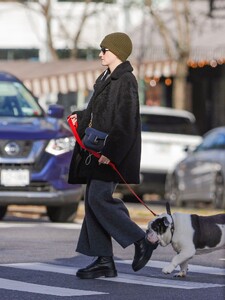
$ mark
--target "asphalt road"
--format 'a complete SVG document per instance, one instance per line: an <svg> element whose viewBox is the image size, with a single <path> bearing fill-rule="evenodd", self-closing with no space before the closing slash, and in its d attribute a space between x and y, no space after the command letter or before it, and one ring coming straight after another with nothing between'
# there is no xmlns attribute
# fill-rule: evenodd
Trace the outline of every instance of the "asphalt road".
<svg viewBox="0 0 225 300"><path fill-rule="evenodd" d="M77 217L72 224L50 223L43 207L34 208L30 207L19 208L14 206L10 208L9 212L4 221L0 223L0 300L34 300L81 299L108 300L141 299L163 300L172 299L181 300L195 298L195 300L225 300L225 256L223 250L195 257L190 262L188 276L184 279L174 278L173 274L165 275L160 270L172 259L174 252L170 246L165 248L159 246L154 252L150 261L145 268L135 273L131 267L134 251L133 245L124 250L113 240L115 261L119 276L115 278L103 278L92 280L79 280L75 275L78 268L83 267L92 262L92 258L81 255L75 252L75 248L78 237L83 216L83 204L81 203ZM152 217L146 209L139 204L127 204L130 211L131 216L144 229ZM165 206L151 204L151 208L157 213L164 212ZM200 208L194 213L208 214L212 213L211 209Z"/></svg>

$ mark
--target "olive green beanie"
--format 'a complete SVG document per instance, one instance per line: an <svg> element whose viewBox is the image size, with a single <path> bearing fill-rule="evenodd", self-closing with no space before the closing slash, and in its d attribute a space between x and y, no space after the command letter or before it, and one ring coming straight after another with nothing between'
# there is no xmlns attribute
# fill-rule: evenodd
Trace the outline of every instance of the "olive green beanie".
<svg viewBox="0 0 225 300"><path fill-rule="evenodd" d="M119 58L123 62L127 60L132 51L132 42L128 35L124 33L120 32L116 32L106 35L105 37L102 41L100 45L100 47L103 47L108 49Z"/></svg>

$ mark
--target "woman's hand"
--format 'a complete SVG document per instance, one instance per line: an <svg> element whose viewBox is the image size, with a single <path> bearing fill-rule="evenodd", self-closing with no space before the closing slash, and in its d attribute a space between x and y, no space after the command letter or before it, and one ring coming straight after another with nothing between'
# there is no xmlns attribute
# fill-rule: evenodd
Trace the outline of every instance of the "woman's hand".
<svg viewBox="0 0 225 300"><path fill-rule="evenodd" d="M110 161L106 156L102 155L101 155L98 161L100 165L101 164L109 164L110 162Z"/></svg>
<svg viewBox="0 0 225 300"><path fill-rule="evenodd" d="M72 114L74 115L70 115L70 118L74 126L75 126L75 125L77 122L77 114Z"/></svg>

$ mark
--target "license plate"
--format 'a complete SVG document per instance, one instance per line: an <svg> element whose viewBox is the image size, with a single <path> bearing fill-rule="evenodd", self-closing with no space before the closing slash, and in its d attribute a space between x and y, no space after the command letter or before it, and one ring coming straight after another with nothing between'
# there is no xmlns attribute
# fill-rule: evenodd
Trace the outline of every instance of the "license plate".
<svg viewBox="0 0 225 300"><path fill-rule="evenodd" d="M3 169L1 170L0 179L1 185L6 186L25 186L29 185L30 181L30 173L28 169Z"/></svg>

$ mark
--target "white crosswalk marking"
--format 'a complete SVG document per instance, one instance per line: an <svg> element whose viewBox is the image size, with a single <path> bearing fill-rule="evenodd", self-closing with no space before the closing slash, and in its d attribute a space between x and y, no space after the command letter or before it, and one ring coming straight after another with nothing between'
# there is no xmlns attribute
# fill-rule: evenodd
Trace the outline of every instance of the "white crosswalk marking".
<svg viewBox="0 0 225 300"><path fill-rule="evenodd" d="M100 278L97 280L101 280L131 284L135 284L149 286L154 286L167 288L184 289L194 289L207 288L224 287L225 285L208 283L186 281L184 280L169 279L150 277L146 276L134 275L119 273L119 276L115 278ZM59 273L69 275L75 275L77 268L59 265L40 263L17 263L19 264L14 264L0 265L1 266L31 270L47 272ZM156 266L162 268L162 262L158 262L154 261L152 263ZM123 263L127 264L132 262L130 261L116 261L116 263ZM86 291L81 291L73 290L74 293L88 292ZM212 274L215 274L216 268L212 268L213 270ZM210 274L210 268L208 268L208 274ZM217 276L218 274L220 269L217 269ZM196 266L196 270L194 272L198 271ZM92 292L88 291L91 293L95 293L97 292ZM27 282L26 285L30 285Z"/></svg>
<svg viewBox="0 0 225 300"><path fill-rule="evenodd" d="M17 291L27 292L40 294L58 296L64 297L77 296L93 295L97 295L108 294L106 293L99 292L93 291L88 291L76 289L64 288L52 286L34 284L32 283L27 283L20 281L5 279L0 278L0 289L10 290Z"/></svg>
<svg viewBox="0 0 225 300"><path fill-rule="evenodd" d="M39 271L51 272L64 274L69 275L73 275L75 276L77 269L73 267L69 267L60 265L49 264L41 263L18 263L14 264L0 265L1 266L16 268L24 269L28 270Z"/></svg>
<svg viewBox="0 0 225 300"><path fill-rule="evenodd" d="M120 282L132 284L136 284L141 285L167 288L184 289L191 289L210 288L221 287L225 286L225 285L214 284L208 283L191 282L178 280L165 279L161 279L152 277L140 276L124 274L122 274L117 277L112 279L108 278L100 278L103 280L111 281L116 282Z"/></svg>
<svg viewBox="0 0 225 300"><path fill-rule="evenodd" d="M37 270L42 271L46 271L71 275L75 275L76 273L76 268L72 267L69 267L58 265L39 263L17 263L15 264L11 264L3 265L5 264L0 265L1 266L6 266L24 269ZM189 265L189 272L199 273L203 273L213 275L218 275L225 276L225 269L212 267L207 267L195 265ZM168 263L169 262L158 261L151 261L145 266L150 267L163 269L161 268L165 267ZM133 261L129 260L125 260L121 261L121 260L114 261L118 264L126 264L131 265Z"/></svg>
<svg viewBox="0 0 225 300"><path fill-rule="evenodd" d="M188 267L188 272L201 273L214 275L218 275L225 276L225 269L213 267L208 267L196 265L193 265L189 264ZM145 266L150 267L159 268L161 269L166 266L169 262L157 261L151 261ZM123 264L127 264L131 265L133 261L129 260L124 260L122 261L115 261ZM179 270L179 267L178 268Z"/></svg>

